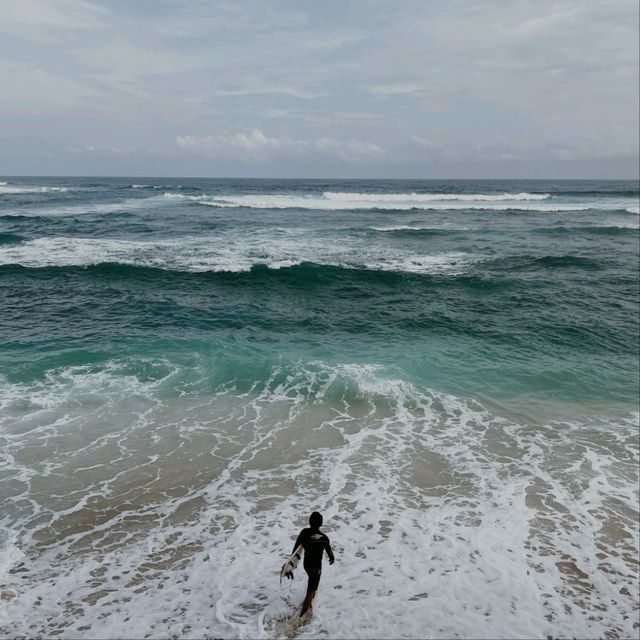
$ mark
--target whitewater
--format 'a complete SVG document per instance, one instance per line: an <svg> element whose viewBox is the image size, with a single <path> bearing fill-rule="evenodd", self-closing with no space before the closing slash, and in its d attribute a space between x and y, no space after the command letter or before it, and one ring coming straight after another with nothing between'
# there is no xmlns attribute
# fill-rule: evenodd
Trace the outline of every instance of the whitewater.
<svg viewBox="0 0 640 640"><path fill-rule="evenodd" d="M639 226L637 181L548 181L217 180L177 178L6 178L0 178L0 632L2 637L285 638L304 595L306 579L300 567L293 583L280 584L278 573L311 510L322 511L337 563L325 564L311 620L297 630L297 638L428 638L633 637L638 633Z"/></svg>

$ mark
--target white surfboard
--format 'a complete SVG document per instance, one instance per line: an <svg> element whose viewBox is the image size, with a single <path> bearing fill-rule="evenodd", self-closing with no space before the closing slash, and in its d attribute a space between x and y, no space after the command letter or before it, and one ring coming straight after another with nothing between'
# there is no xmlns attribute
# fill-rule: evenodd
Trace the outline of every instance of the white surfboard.
<svg viewBox="0 0 640 640"><path fill-rule="evenodd" d="M303 546L299 545L294 552L289 558L283 565L280 572L280 579L287 576L293 577L293 572L296 568L303 554Z"/></svg>

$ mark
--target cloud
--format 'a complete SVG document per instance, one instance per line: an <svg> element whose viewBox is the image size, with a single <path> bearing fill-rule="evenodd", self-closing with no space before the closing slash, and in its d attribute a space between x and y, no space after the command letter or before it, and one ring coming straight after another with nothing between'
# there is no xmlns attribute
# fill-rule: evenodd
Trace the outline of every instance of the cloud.
<svg viewBox="0 0 640 640"><path fill-rule="evenodd" d="M282 83L273 83L267 82L257 79L246 79L241 83L234 83L227 87L211 89L209 93L211 96L220 97L236 97L258 95L279 94L285 96L289 96L305 100L311 100L321 96L322 92L313 91Z"/></svg>
<svg viewBox="0 0 640 640"><path fill-rule="evenodd" d="M315 156L332 156L347 162L356 162L363 159L375 159L383 154L382 148L373 143L352 139L344 141L326 137L306 140L283 136L268 137L259 129L255 128L247 132L228 135L223 134L199 136L185 135L176 137L176 144L180 150L214 158L226 157L230 155L245 160L262 160L275 157L290 157L307 158Z"/></svg>
<svg viewBox="0 0 640 640"><path fill-rule="evenodd" d="M0 5L2 16L0 23L0 31L4 31L14 35L22 35L27 37L55 41L60 39L65 35L75 31L101 29L106 26L106 19L110 13L107 9L87 0L27 0L4 0Z"/></svg>
<svg viewBox="0 0 640 640"><path fill-rule="evenodd" d="M167 174L173 160L192 171L215 170L224 163L207 162L207 158L231 158L247 172L265 169L264 158L272 159L274 172L288 173L302 159L307 176L330 165L358 175L374 160L376 169L408 163L416 176L427 162L446 164L451 175L471 173L466 161L480 163L484 158L519 157L535 166L561 158L566 163L598 158L605 174L611 175L609 158L638 158L638 3L627 0L501 0L429 2L368 1L367 6L335 0L318 3L211 0L140 0L116 4L105 0L0 0L0 77L0 135L33 135L44 142L62 138L79 147L133 147L145 155L167 152Z"/></svg>
<svg viewBox="0 0 640 640"><path fill-rule="evenodd" d="M12 87L10 91L0 91L0 108L5 107L11 110L18 110L22 113L38 113L45 108L50 114L54 111L59 111L80 108L89 99L98 95L95 90L57 74L36 68L32 65L14 63L0 60L0 76L4 85Z"/></svg>
<svg viewBox="0 0 640 640"><path fill-rule="evenodd" d="M78 147L72 146L67 148L66 150L72 153L76 153L83 154L87 153L92 154L106 154L127 155L140 151L130 147L97 147L93 145L83 145L85 146Z"/></svg>
<svg viewBox="0 0 640 640"><path fill-rule="evenodd" d="M410 141L416 145L423 148L430 149L438 149L436 150L444 149L444 146L441 144L425 137L414 134L410 136Z"/></svg>
<svg viewBox="0 0 640 640"><path fill-rule="evenodd" d="M386 96L399 95L405 95L410 94L421 95L424 93L423 89L420 85L413 83L392 83L390 84L383 84L370 86L367 88L368 92L374 95Z"/></svg>

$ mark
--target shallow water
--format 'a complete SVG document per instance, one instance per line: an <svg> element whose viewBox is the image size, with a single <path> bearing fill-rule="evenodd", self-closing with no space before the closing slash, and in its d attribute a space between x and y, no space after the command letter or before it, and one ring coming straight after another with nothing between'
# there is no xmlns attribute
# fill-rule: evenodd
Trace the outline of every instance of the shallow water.
<svg viewBox="0 0 640 640"><path fill-rule="evenodd" d="M274 637L291 634L288 621L305 594L303 572L281 587L277 574L310 510L322 510L338 561L325 567L312 619L296 629L297 637L627 637L638 634L638 184L633 182L491 181L319 181L2 178L0 185L0 574L0 630L5 636L90 637Z"/></svg>

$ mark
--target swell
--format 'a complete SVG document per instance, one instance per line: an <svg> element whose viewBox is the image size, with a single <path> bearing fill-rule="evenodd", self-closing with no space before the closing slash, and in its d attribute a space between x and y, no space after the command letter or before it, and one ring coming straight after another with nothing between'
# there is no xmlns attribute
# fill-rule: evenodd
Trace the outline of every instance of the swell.
<svg viewBox="0 0 640 640"><path fill-rule="evenodd" d="M398 226L380 227L369 227L369 231L376 233L384 234L395 237L405 237L409 238L428 237L444 237L460 235L464 233L466 229L452 229L421 227L415 227L399 225Z"/></svg>
<svg viewBox="0 0 640 640"><path fill-rule="evenodd" d="M331 265L307 262L276 268L263 264L254 264L249 270L233 271L218 270L192 271L182 269L116 262L103 262L90 265L68 265L29 267L18 264L0 265L0 277L32 275L47 278L70 276L86 277L109 281L121 281L156 282L162 285L179 280L186 283L215 282L243 285L256 285L267 284L271 286L283 285L300 286L305 288L338 283L358 283L371 285L392 286L409 279L425 282L444 283L480 291L499 289L509 286L514 281L510 272L519 272L541 268L550 269L564 269L601 270L609 266L606 261L582 256L566 255L549 255L541 257L519 256L490 260L480 263L482 271L455 273L427 273L366 267Z"/></svg>
<svg viewBox="0 0 640 640"><path fill-rule="evenodd" d="M449 282L480 290L499 288L509 285L507 281L489 276L465 273L459 274L421 273L328 265L306 262L275 269L264 264L257 264L247 271L189 271L151 266L112 262L105 262L91 265L29 267L17 264L0 265L0 277L33 276L45 278L68 276L86 277L110 281L154 282L165 284L179 280L186 283L215 282L243 285L278 284L307 287L313 287L324 284L348 283L359 283L373 285L393 285L411 279L420 281Z"/></svg>
<svg viewBox="0 0 640 640"><path fill-rule="evenodd" d="M499 273L533 271L540 269L574 270L578 269L587 271L594 270L603 270L615 264L615 259L588 257L583 255L565 254L549 254L547 255L524 255L500 257L485 261L484 265L487 269L499 271Z"/></svg>
<svg viewBox="0 0 640 640"><path fill-rule="evenodd" d="M578 189L562 189L554 190L552 194L553 196L596 197L608 198L627 197L633 197L638 198L640 194L638 188L632 189L586 189L582 190Z"/></svg>
<svg viewBox="0 0 640 640"><path fill-rule="evenodd" d="M580 234L612 236L634 236L638 235L639 227L625 226L594 226L588 227L584 226L578 227L556 226L558 227L548 227L535 229L531 232L542 235L561 236L575 234Z"/></svg>
<svg viewBox="0 0 640 640"><path fill-rule="evenodd" d="M566 268L573 279L576 269L594 269L593 265L571 256L526 257L483 263L483 272L452 275L391 272L303 263L274 270L262 264L242 272L189 272L117 263L103 263L90 266L27 267L14 265L0 266L0 300L6 295L5 309L17 309L21 315L7 313L4 355L13 348L17 364L23 356L23 345L48 343L69 344L82 359L95 350L96 336L105 335L104 345L141 340L145 349L164 348L176 341L203 336L209 345L213 331L222 337L229 329L242 342L250 335L249 343L267 345L264 355L278 343L284 353L290 348L304 350L321 339L324 351L342 353L353 346L355 356L364 337L386 363L389 348L394 362L430 335L445 340L462 336L484 345L481 360L470 351L463 357L479 366L490 353L506 367L526 366L521 382L531 381L531 363L543 356L556 357L559 349L578 355L585 376L592 380L592 368L612 379L628 374L610 360L616 353L628 362L630 353L637 354L637 326L634 322L637 293L637 273L596 286L568 291L553 277L540 277L541 270ZM361 336L351 344L323 340L324 335ZM584 363L584 353L605 354L603 362ZM73 309L69 308L70 291L73 295ZM574 382L584 375L577 371ZM541 373L545 362L538 361ZM250 334L235 334L238 329Z"/></svg>
<svg viewBox="0 0 640 640"><path fill-rule="evenodd" d="M125 215L131 215L143 210L167 205L170 201L159 195L121 199L113 199L102 201L88 200L84 202L60 196L55 206L40 206L29 208L20 208L10 212L6 211L0 211L0 220L32 219L44 219L72 217L83 215L99 217L108 213L110 218ZM47 204L53 201L48 199Z"/></svg>
<svg viewBox="0 0 640 640"><path fill-rule="evenodd" d="M395 213L403 211L412 212L426 211L459 212L485 212L527 214L589 211L592 207L580 204L572 205L537 205L499 204L445 203L403 204L365 202L349 204L329 201L329 205L320 201L314 204L308 203L284 203L275 205L271 203L238 203L226 201L221 199L215 200L194 197L191 203L195 205L222 208L235 208L273 210L308 210Z"/></svg>
<svg viewBox="0 0 640 640"><path fill-rule="evenodd" d="M585 269L602 269L605 265L603 261L592 258L582 256L566 255L546 255L548 256L533 259L533 263L544 267L557 268L575 267Z"/></svg>

